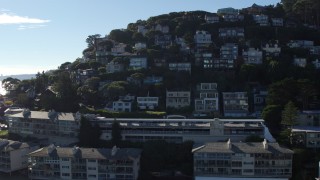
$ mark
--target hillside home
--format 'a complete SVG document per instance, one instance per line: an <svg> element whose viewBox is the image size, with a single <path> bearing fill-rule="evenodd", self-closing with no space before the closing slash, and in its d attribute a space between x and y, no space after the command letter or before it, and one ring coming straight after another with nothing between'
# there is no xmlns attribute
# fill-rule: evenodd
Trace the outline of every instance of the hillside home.
<svg viewBox="0 0 320 180"><path fill-rule="evenodd" d="M187 62L173 62L175 63L170 63L168 64L169 70L174 71L189 71L187 72L191 73L191 63Z"/></svg>
<svg viewBox="0 0 320 180"><path fill-rule="evenodd" d="M179 45L180 45L180 51L185 52L189 52L190 50L190 49L186 42L184 38L178 37L176 37L174 42Z"/></svg>
<svg viewBox="0 0 320 180"><path fill-rule="evenodd" d="M157 107L158 107L159 98L157 97L151 97L147 96L145 97L137 97L137 105L140 110L144 110L148 109L149 110L153 110Z"/></svg>
<svg viewBox="0 0 320 180"><path fill-rule="evenodd" d="M121 54L126 52L126 50L125 50L127 45L123 43L117 43L119 44L115 44L111 49L111 54L114 55Z"/></svg>
<svg viewBox="0 0 320 180"><path fill-rule="evenodd" d="M148 31L148 29L144 28L146 27L142 25L138 25L137 28L137 32L142 34L144 37L145 35Z"/></svg>
<svg viewBox="0 0 320 180"><path fill-rule="evenodd" d="M223 14L221 15L228 14L236 14L234 15L239 14L239 10L229 7L227 8L222 8L217 10L217 14Z"/></svg>
<svg viewBox="0 0 320 180"><path fill-rule="evenodd" d="M111 73L120 72L124 71L125 67L124 64L114 61L112 61L106 65L106 73Z"/></svg>
<svg viewBox="0 0 320 180"><path fill-rule="evenodd" d="M265 89L261 88L255 88L253 91L253 106L255 107L253 107L256 117L261 117L261 114L266 105L266 100L268 93L269 92Z"/></svg>
<svg viewBox="0 0 320 180"><path fill-rule="evenodd" d="M271 18L271 20L272 26L279 27L283 27L284 23L283 18Z"/></svg>
<svg viewBox="0 0 320 180"><path fill-rule="evenodd" d="M278 46L278 44L273 44L275 45L269 44L267 43L263 48L262 46L263 51L265 51L266 56L279 56L279 55L281 52L281 47Z"/></svg>
<svg viewBox="0 0 320 180"><path fill-rule="evenodd" d="M19 135L23 137L31 137L46 140L42 143L46 143L48 144L53 143L59 145L68 145L73 143L78 142L78 136L80 125L80 113L64 113L52 111L47 112L43 111L32 111L25 109L19 113L11 114L7 114L6 119L9 123L9 133L15 134Z"/></svg>
<svg viewBox="0 0 320 180"><path fill-rule="evenodd" d="M301 146L308 148L320 148L320 127L318 126L293 126L292 131L291 129L292 137L292 141L294 145Z"/></svg>
<svg viewBox="0 0 320 180"><path fill-rule="evenodd" d="M134 49L137 50L146 49L147 46L146 43L142 42L137 42L136 44L135 42Z"/></svg>
<svg viewBox="0 0 320 180"><path fill-rule="evenodd" d="M6 173L10 173L19 170L24 169L28 167L28 158L27 154L36 150L40 147L39 146L34 144L15 141L4 139L0 139L0 172Z"/></svg>
<svg viewBox="0 0 320 180"><path fill-rule="evenodd" d="M262 55L262 51L259 50L254 48L250 48L246 51L243 51L242 55L244 60L244 63L247 64L262 64L262 60L263 56Z"/></svg>
<svg viewBox="0 0 320 180"><path fill-rule="evenodd" d="M159 76L149 76L143 79L143 84L150 85L154 85L160 83L164 82L163 81L163 77Z"/></svg>
<svg viewBox="0 0 320 180"><path fill-rule="evenodd" d="M164 58L154 58L153 61L153 65L156 67L161 67L168 68L168 64L166 59Z"/></svg>
<svg viewBox="0 0 320 180"><path fill-rule="evenodd" d="M261 6L254 3L251 7L243 8L242 11L245 11L247 14L256 15L262 14L265 10L266 8L265 6Z"/></svg>
<svg viewBox="0 0 320 180"><path fill-rule="evenodd" d="M169 33L169 27L170 26L157 24L154 29L156 30L154 31L159 31L165 34Z"/></svg>
<svg viewBox="0 0 320 180"><path fill-rule="evenodd" d="M178 109L183 107L187 107L191 105L191 95L190 91L168 91L167 89L166 94L166 108L172 107L170 108L176 108Z"/></svg>
<svg viewBox="0 0 320 180"><path fill-rule="evenodd" d="M210 45L211 43L212 45L211 34L209 32L205 31L196 31L196 34L194 36L194 41L197 47L201 47Z"/></svg>
<svg viewBox="0 0 320 180"><path fill-rule="evenodd" d="M295 57L293 61L293 64L299 67L303 67L302 68L306 67L307 63L307 62L306 58L299 58Z"/></svg>
<svg viewBox="0 0 320 180"><path fill-rule="evenodd" d="M253 15L253 18L255 22L261 26L268 26L269 24L269 17L266 15L260 14L262 15Z"/></svg>
<svg viewBox="0 0 320 180"><path fill-rule="evenodd" d="M145 57L141 57L135 56L137 57L131 57L130 60L129 68L134 70L143 69L147 69L147 58Z"/></svg>
<svg viewBox="0 0 320 180"><path fill-rule="evenodd" d="M312 61L312 63L316 69L320 69L320 62L317 58L316 60Z"/></svg>
<svg viewBox="0 0 320 180"><path fill-rule="evenodd" d="M119 112L131 112L132 106L132 102L128 101L120 100L116 101L113 101L112 111Z"/></svg>
<svg viewBox="0 0 320 180"><path fill-rule="evenodd" d="M58 147L51 145L33 152L28 155L30 162L28 172L29 179L72 179L76 180L83 179L91 180L106 179L129 180L137 180L140 166L141 149L131 148L120 148L114 147L110 149L106 149L70 147Z"/></svg>
<svg viewBox="0 0 320 180"><path fill-rule="evenodd" d="M172 36L169 34L165 34L167 35L157 35L155 36L155 40L154 44L160 46L160 47L165 48L169 47L172 43Z"/></svg>
<svg viewBox="0 0 320 180"><path fill-rule="evenodd" d="M244 16L240 14L226 14L222 16L224 21L227 22L235 22L242 21L244 20Z"/></svg>
<svg viewBox="0 0 320 180"><path fill-rule="evenodd" d="M310 54L315 55L320 55L320 46L313 46L309 48Z"/></svg>
<svg viewBox="0 0 320 180"><path fill-rule="evenodd" d="M222 38L243 38L244 36L244 28L219 28L219 37Z"/></svg>
<svg viewBox="0 0 320 180"><path fill-rule="evenodd" d="M287 45L288 47L293 48L310 48L314 46L314 42L313 41L305 40L290 40L289 44L288 42Z"/></svg>
<svg viewBox="0 0 320 180"><path fill-rule="evenodd" d="M218 113L219 109L219 97L217 87L217 83L200 83L197 87L195 102L195 112L200 113L204 112L205 113Z"/></svg>
<svg viewBox="0 0 320 180"><path fill-rule="evenodd" d="M210 69L214 67L213 59L212 55L213 57L212 53L207 53L203 52L205 53L195 53L195 65L203 67L205 69Z"/></svg>
<svg viewBox="0 0 320 180"><path fill-rule="evenodd" d="M238 45L237 45L233 43L226 43L225 45L221 46L220 51L220 58L215 58L214 61L214 67L218 69L230 69L234 68L235 61L238 57Z"/></svg>
<svg viewBox="0 0 320 180"><path fill-rule="evenodd" d="M211 14L206 14L205 16L205 20L206 22L211 24L212 23L218 23L220 19L220 18L217 14L213 14L209 13Z"/></svg>
<svg viewBox="0 0 320 180"><path fill-rule="evenodd" d="M107 64L109 60L108 57L110 54L111 56L111 48L113 47L114 43L113 41L106 38L96 38L95 41L95 51L96 61L97 61L103 64Z"/></svg>
<svg viewBox="0 0 320 180"><path fill-rule="evenodd" d="M223 92L223 104L224 116L229 117L239 117L248 116L249 111L248 98L247 92Z"/></svg>
<svg viewBox="0 0 320 180"><path fill-rule="evenodd" d="M195 180L232 180L230 179L239 180L251 179L254 180L268 180L266 179L275 180L288 180L292 175L292 167L293 151L289 149L282 147L277 143L271 143L266 141L266 139L262 142L231 142L230 139L226 142L211 142L199 147L192 149L194 160L194 172Z"/></svg>

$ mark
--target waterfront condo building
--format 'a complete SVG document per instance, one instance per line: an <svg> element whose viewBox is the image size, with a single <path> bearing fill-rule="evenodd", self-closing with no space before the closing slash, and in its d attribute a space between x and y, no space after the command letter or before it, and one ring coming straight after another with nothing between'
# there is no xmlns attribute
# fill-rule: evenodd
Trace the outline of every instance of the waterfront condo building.
<svg viewBox="0 0 320 180"><path fill-rule="evenodd" d="M224 141L230 138L232 141L244 141L248 136L255 135L262 138L266 138L272 141L272 136L268 134L268 130L264 123L264 119L186 119L152 119L130 118L116 118L116 120L120 125L121 132L123 140L138 142L144 142L150 140L164 140L168 142L181 143L190 140L196 143L203 143L215 141ZM88 117L92 125L98 125L101 129L102 133L99 139L106 140L111 140L112 126L115 119L114 118L96 117Z"/></svg>
<svg viewBox="0 0 320 180"><path fill-rule="evenodd" d="M32 145L32 144L15 141L4 139L0 139L0 172L9 173L22 169L27 168L27 161L28 159L27 154L39 148L39 146L37 145Z"/></svg>
<svg viewBox="0 0 320 180"><path fill-rule="evenodd" d="M6 119L9 124L9 134L11 133L19 135L23 137L30 137L37 138L44 141L42 143L49 144L53 143L59 145L68 145L73 143L78 142L78 134L80 126L80 113L66 113L51 111L47 112L43 111L32 111L25 109L21 111L14 114L10 114L6 115Z"/></svg>
<svg viewBox="0 0 320 180"><path fill-rule="evenodd" d="M136 180L138 177L140 162L141 150L133 148L118 148L114 146L112 149L105 149L70 147L56 147L53 145L42 148L29 154L30 163L28 169L29 179L71 179L78 180L82 179L89 180Z"/></svg>
<svg viewBox="0 0 320 180"><path fill-rule="evenodd" d="M262 142L231 142L230 140L226 142L216 142L208 143L200 147L193 149L194 159L194 172L195 180L238 180L250 179L259 180L288 180L292 174L292 162L293 152L289 149L282 147L277 143L270 143L265 140Z"/></svg>

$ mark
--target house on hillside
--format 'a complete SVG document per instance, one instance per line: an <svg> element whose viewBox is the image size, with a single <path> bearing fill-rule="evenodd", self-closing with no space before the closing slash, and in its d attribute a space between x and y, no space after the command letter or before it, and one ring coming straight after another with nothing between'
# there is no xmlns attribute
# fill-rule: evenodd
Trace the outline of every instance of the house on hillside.
<svg viewBox="0 0 320 180"><path fill-rule="evenodd" d="M213 13L214 14L211 13L209 13L205 15L205 21L210 24L215 23L219 23L220 19L220 18L217 14Z"/></svg>
<svg viewBox="0 0 320 180"><path fill-rule="evenodd" d="M225 38L244 38L244 28L235 27L233 28L219 28L219 37L224 39Z"/></svg>
<svg viewBox="0 0 320 180"><path fill-rule="evenodd" d="M197 87L195 97L195 105L194 105L196 114L197 113L219 113L219 98L217 86L217 83L201 83L197 85Z"/></svg>
<svg viewBox="0 0 320 180"><path fill-rule="evenodd" d="M249 112L249 110L248 97L247 92L224 92L222 93L223 97L223 106L224 116L229 117L243 117L248 116Z"/></svg>
<svg viewBox="0 0 320 180"><path fill-rule="evenodd" d="M175 108L179 109L183 107L187 107L191 105L191 92L189 91L168 91L167 89L166 96L166 108L172 107L170 108Z"/></svg>
<svg viewBox="0 0 320 180"><path fill-rule="evenodd" d="M269 26L269 17L266 15L261 14L259 15L253 15L253 18L255 22L261 26Z"/></svg>
<svg viewBox="0 0 320 180"><path fill-rule="evenodd" d="M148 65L147 67L147 57L134 56L130 58L130 61L129 68L134 70L143 69L147 69Z"/></svg>
<svg viewBox="0 0 320 180"><path fill-rule="evenodd" d="M244 63L247 64L262 64L262 58L263 60L262 51L259 50L254 48L250 48L246 51L243 51L242 55L244 60Z"/></svg>

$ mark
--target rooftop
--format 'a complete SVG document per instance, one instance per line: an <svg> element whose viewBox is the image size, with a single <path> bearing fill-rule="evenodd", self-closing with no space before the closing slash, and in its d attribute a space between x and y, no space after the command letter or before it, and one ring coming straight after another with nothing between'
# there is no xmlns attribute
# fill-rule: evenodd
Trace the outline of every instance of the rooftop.
<svg viewBox="0 0 320 180"><path fill-rule="evenodd" d="M289 149L281 147L278 143L267 143L269 147L265 148L264 147L263 142L237 142L231 143L231 148L228 147L228 142L211 142L213 143L208 143L203 146L193 149L194 154L195 153L248 153L252 154L254 153L275 154L279 154L286 153L293 154L293 151Z"/></svg>
<svg viewBox="0 0 320 180"><path fill-rule="evenodd" d="M75 147L71 148L65 147L57 147L50 145L50 146L42 148L29 154L30 156L37 157L46 157L50 156L51 157L68 158L72 158L76 156L79 158L88 159L115 159L119 160L120 159L137 158L139 157L142 151L141 149L133 148L118 148L114 147L113 149L87 148L81 148Z"/></svg>

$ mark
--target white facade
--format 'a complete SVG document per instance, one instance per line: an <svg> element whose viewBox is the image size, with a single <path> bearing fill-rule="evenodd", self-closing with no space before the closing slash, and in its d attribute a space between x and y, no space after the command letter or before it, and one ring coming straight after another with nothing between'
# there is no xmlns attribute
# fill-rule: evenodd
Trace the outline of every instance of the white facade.
<svg viewBox="0 0 320 180"><path fill-rule="evenodd" d="M146 43L144 43L138 42L137 44L136 42L134 48L137 50L146 49L147 46Z"/></svg>
<svg viewBox="0 0 320 180"><path fill-rule="evenodd" d="M217 112L219 109L219 98L218 94L217 85L216 83L201 83L199 87L198 88L197 95L199 95L198 98L195 99L195 111L198 112L204 112L208 113L213 112Z"/></svg>
<svg viewBox="0 0 320 180"><path fill-rule="evenodd" d="M307 63L307 62L306 58L294 58L294 65L301 67L304 67L302 68L306 67Z"/></svg>
<svg viewBox="0 0 320 180"><path fill-rule="evenodd" d="M120 63L112 61L111 62L107 64L106 68L106 72L109 73L121 72L124 71L124 65Z"/></svg>
<svg viewBox="0 0 320 180"><path fill-rule="evenodd" d="M268 26L269 24L269 19L267 15L253 15L253 20L254 18L255 22L261 26Z"/></svg>
<svg viewBox="0 0 320 180"><path fill-rule="evenodd" d="M6 115L6 119L9 123L9 133L17 134L23 137L27 137L28 136L41 139L47 139L46 143L53 143L59 145L68 145L72 143L78 142L78 136L80 125L80 113L61 113L53 111L46 112L42 111L36 111L22 110L24 111L13 114Z"/></svg>
<svg viewBox="0 0 320 180"><path fill-rule="evenodd" d="M207 143L200 147L193 149L192 151L194 155L194 175L200 179L204 179L209 178L222 180L241 179L258 179L269 180L276 179L274 180L284 179L288 180L292 174L292 165L293 151L289 149L282 147L277 143L271 143L266 141L266 139L262 142L252 142L248 143L242 142L238 142L232 143L230 140L226 142L217 142Z"/></svg>
<svg viewBox="0 0 320 180"><path fill-rule="evenodd" d="M138 25L137 30L137 32L142 34L144 37L145 35L148 31L148 29L144 28L146 27L142 25Z"/></svg>
<svg viewBox="0 0 320 180"><path fill-rule="evenodd" d="M157 107L158 107L158 103L159 99L158 97L152 97L146 96L148 97L137 97L137 102L139 109L143 110L148 109L152 110Z"/></svg>
<svg viewBox="0 0 320 180"><path fill-rule="evenodd" d="M40 147L37 145L33 145L26 143L4 139L0 139L0 172L9 173L26 168L27 168L28 164L27 163L28 159L27 154L34 151Z"/></svg>
<svg viewBox="0 0 320 180"><path fill-rule="evenodd" d="M112 47L111 50L112 54L121 54L125 52L125 49L127 45L122 43L120 43L115 45L114 45L113 49Z"/></svg>
<svg viewBox="0 0 320 180"><path fill-rule="evenodd" d="M155 26L155 30L158 31L159 31L165 34L168 33L169 33L169 26L165 25L162 25L158 24Z"/></svg>
<svg viewBox="0 0 320 180"><path fill-rule="evenodd" d="M180 62L182 63L169 63L169 70L174 71L189 71L187 72L191 73L191 63L187 62L183 63L185 62Z"/></svg>
<svg viewBox="0 0 320 180"><path fill-rule="evenodd" d="M259 49L250 48L246 51L244 51L242 55L244 59L245 64L262 64L262 51L258 50Z"/></svg>
<svg viewBox="0 0 320 180"><path fill-rule="evenodd" d="M214 14L206 14L205 17L205 21L208 23L218 23L220 18L219 17L218 15Z"/></svg>
<svg viewBox="0 0 320 180"><path fill-rule="evenodd" d="M166 107L180 108L190 106L190 91L167 91L166 94Z"/></svg>
<svg viewBox="0 0 320 180"><path fill-rule="evenodd" d="M223 100L224 112L224 116L236 117L240 117L247 116L249 112L248 109L248 96L246 92L223 92Z"/></svg>
<svg viewBox="0 0 320 180"><path fill-rule="evenodd" d="M281 52L281 47L278 46L278 44L271 45L267 44L266 43L265 47L261 48L264 49L262 50L266 52L266 56L279 56L279 55Z"/></svg>
<svg viewBox="0 0 320 180"><path fill-rule="evenodd" d="M124 112L131 112L132 103L127 101L117 100L119 101L114 101L113 104L113 108L112 106L113 111Z"/></svg>
<svg viewBox="0 0 320 180"><path fill-rule="evenodd" d="M316 60L311 63L315 66L316 69L320 69L320 62L317 58Z"/></svg>
<svg viewBox="0 0 320 180"><path fill-rule="evenodd" d="M76 180L81 179L93 180L104 179L131 180L137 180L140 167L140 162L141 150L133 148L120 148L114 147L111 149L106 149L70 147L56 147L50 144L50 146L42 148L29 154L30 162L28 172L29 179L42 179L46 180L53 179L72 179Z"/></svg>
<svg viewBox="0 0 320 180"><path fill-rule="evenodd" d="M271 18L272 26L275 26L282 27L284 23L283 20L283 18Z"/></svg>
<svg viewBox="0 0 320 180"><path fill-rule="evenodd" d="M129 67L133 69L133 70L142 69L146 69L147 67L147 58L145 57L132 57L131 56L130 61Z"/></svg>
<svg viewBox="0 0 320 180"><path fill-rule="evenodd" d="M194 40L198 47L198 45L200 45L211 44L212 42L211 38L211 34L206 31L196 31L196 34L194 36Z"/></svg>

